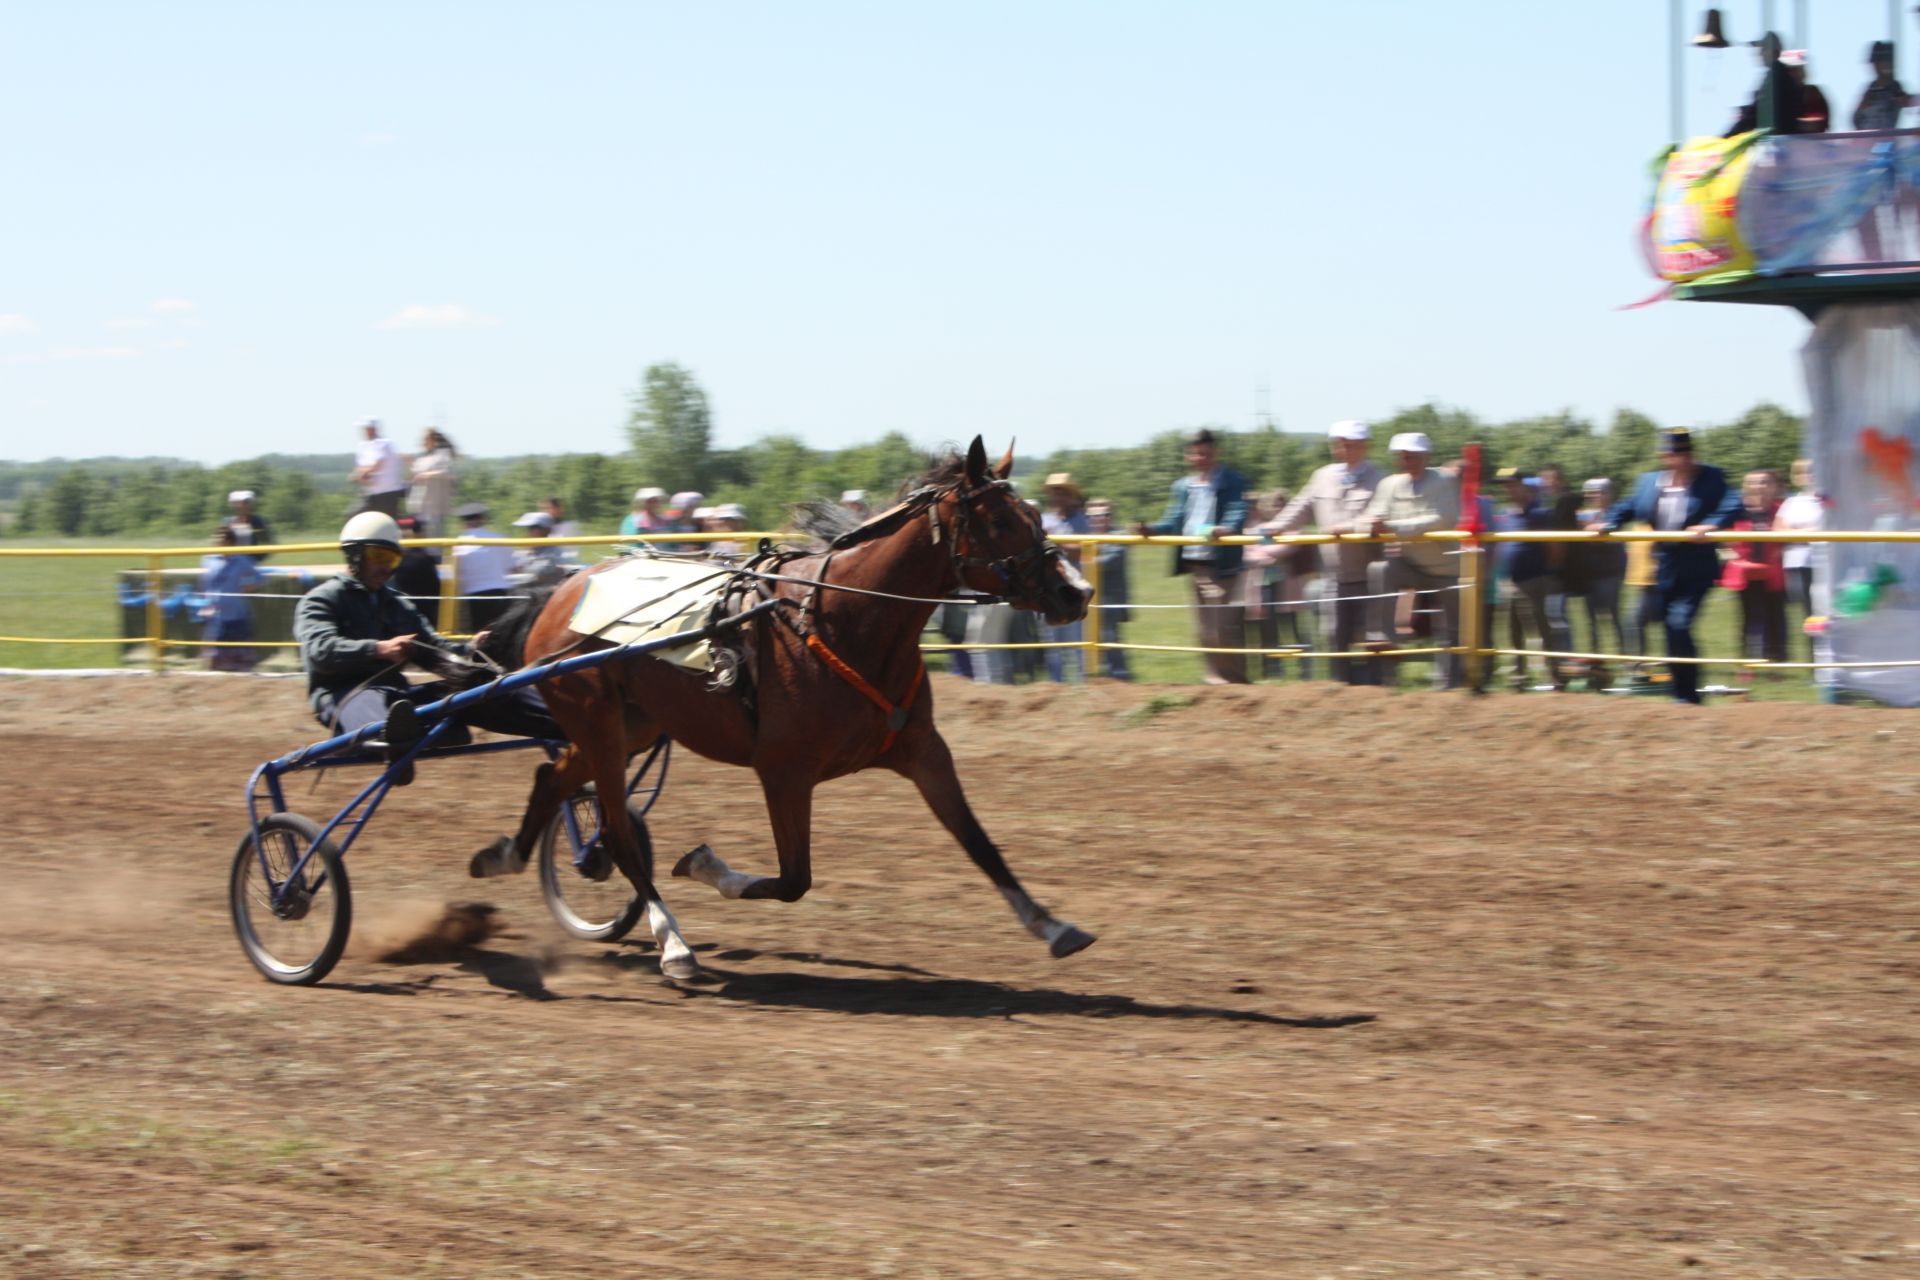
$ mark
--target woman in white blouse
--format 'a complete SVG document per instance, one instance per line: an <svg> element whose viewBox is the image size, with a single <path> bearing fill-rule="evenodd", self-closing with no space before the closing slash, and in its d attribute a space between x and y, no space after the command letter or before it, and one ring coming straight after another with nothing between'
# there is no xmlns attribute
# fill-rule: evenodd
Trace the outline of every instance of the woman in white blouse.
<svg viewBox="0 0 1920 1280"><path fill-rule="evenodd" d="M428 536L444 536L455 483L455 450L448 438L436 428L428 428L423 439L421 453L409 459L411 486L408 497L408 510L420 520Z"/></svg>

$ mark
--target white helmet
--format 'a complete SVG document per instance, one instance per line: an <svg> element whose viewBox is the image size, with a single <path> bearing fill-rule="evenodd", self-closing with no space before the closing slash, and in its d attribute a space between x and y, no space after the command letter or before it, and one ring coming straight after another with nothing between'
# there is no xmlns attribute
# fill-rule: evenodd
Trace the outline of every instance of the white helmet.
<svg viewBox="0 0 1920 1280"><path fill-rule="evenodd" d="M339 541L343 547L369 544L384 545L396 551L401 549L401 531L396 521L391 517L378 511L364 511L350 518L341 531Z"/></svg>

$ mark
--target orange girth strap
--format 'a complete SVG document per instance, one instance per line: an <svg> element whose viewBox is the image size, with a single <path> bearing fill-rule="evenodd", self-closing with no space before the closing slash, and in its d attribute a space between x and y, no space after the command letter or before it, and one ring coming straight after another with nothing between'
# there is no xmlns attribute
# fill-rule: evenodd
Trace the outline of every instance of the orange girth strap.
<svg viewBox="0 0 1920 1280"><path fill-rule="evenodd" d="M882 754L891 749L899 733L906 725L909 712L924 682L926 670L923 660L919 663L913 683L902 702L896 706L853 668L830 649L817 633L809 631L806 637L807 646L833 671L881 710L886 717L887 733L881 749Z"/></svg>

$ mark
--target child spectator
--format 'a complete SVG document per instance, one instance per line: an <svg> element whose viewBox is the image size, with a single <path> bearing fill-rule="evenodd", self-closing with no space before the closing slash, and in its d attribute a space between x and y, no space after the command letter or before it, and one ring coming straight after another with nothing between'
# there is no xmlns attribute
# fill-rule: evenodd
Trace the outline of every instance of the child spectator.
<svg viewBox="0 0 1920 1280"><path fill-rule="evenodd" d="M1098 598L1094 602L1094 612L1098 619L1100 643L1104 646L1122 644L1121 626L1130 620L1130 587L1128 577L1127 544L1103 544L1092 547L1099 574ZM1098 498L1089 502L1086 508L1090 533L1097 534L1116 533L1112 502ZM1103 649L1101 656L1108 675L1117 680L1130 681L1132 677L1126 649Z"/></svg>

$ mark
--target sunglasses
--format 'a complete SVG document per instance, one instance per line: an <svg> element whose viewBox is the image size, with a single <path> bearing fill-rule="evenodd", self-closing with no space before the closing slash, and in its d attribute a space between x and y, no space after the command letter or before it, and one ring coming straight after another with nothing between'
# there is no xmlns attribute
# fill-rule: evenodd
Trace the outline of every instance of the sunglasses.
<svg viewBox="0 0 1920 1280"><path fill-rule="evenodd" d="M363 562L377 568L394 569L400 564L402 557L400 552L388 547L376 545L367 545L362 547Z"/></svg>

